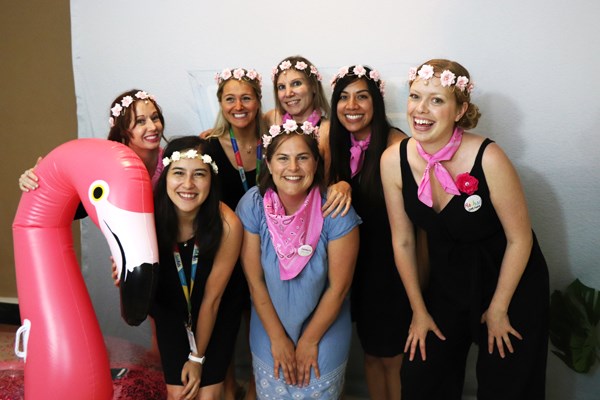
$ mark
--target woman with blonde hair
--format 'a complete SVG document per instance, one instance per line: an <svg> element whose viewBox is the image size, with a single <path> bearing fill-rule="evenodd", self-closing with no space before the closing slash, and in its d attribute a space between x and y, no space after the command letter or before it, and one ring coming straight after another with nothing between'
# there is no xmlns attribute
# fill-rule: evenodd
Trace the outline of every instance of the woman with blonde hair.
<svg viewBox="0 0 600 400"><path fill-rule="evenodd" d="M473 84L469 72L457 62L434 58L409 72L410 87L407 108L407 118L412 137L384 151L381 162L382 179L391 227L396 264L407 292L413 313L405 347L408 357L402 364L402 399L461 399L467 355L472 343L479 346L477 361L478 399L545 399L545 375L548 340L548 316L549 290L547 265L531 227L524 192L516 170L501 148L491 140L465 130L475 128L481 114L471 99ZM422 290L418 277L414 235L415 225L427 233L430 271L426 289Z"/></svg>

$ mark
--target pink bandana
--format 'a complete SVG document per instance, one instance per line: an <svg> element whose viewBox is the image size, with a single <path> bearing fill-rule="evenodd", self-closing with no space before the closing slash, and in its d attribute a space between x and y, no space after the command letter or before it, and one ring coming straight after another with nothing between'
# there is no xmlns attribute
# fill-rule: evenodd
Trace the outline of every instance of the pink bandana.
<svg viewBox="0 0 600 400"><path fill-rule="evenodd" d="M440 162L446 161L451 159L460 146L463 132L463 128L456 127L448 143L441 149L433 155L426 153L418 141L416 143L417 150L421 156L427 163L423 176L418 188L418 196L419 200L429 207L433 206L431 185L430 178L430 170L433 166L435 176L445 191L450 194L459 195L460 193L451 175Z"/></svg>
<svg viewBox="0 0 600 400"><path fill-rule="evenodd" d="M353 177L359 173L362 167L364 160L364 153L367 149L370 143L371 133L363 140L357 141L354 136L351 132L350 135L351 144L350 151L350 161L351 177Z"/></svg>
<svg viewBox="0 0 600 400"><path fill-rule="evenodd" d="M321 112L315 109L309 116L306 121L310 122L313 126L317 127L319 123L321 118ZM289 120L293 120L293 118L290 114L286 112L283 116L282 119L282 124Z"/></svg>
<svg viewBox="0 0 600 400"><path fill-rule="evenodd" d="M323 225L323 218L321 210L321 195L316 185L309 193L300 209L294 215L286 215L284 208L276 192L269 188L264 195L263 202L267 223L274 248L280 262L279 270L281 280L290 280L297 276L304 268L316 250Z"/></svg>

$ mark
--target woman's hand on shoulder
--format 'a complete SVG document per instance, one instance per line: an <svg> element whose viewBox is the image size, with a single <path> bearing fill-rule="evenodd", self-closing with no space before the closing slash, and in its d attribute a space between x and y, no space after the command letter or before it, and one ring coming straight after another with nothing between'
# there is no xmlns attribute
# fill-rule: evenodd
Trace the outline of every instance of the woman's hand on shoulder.
<svg viewBox="0 0 600 400"><path fill-rule="evenodd" d="M329 186L327 190L327 199L322 208L323 216L326 217L330 214L333 219L338 215L345 216L348 212L352 203L352 189L349 183L344 181L341 181Z"/></svg>
<svg viewBox="0 0 600 400"><path fill-rule="evenodd" d="M213 131L213 129L212 128L204 131L199 134L199 137L203 139L206 139L210 137Z"/></svg>
<svg viewBox="0 0 600 400"><path fill-rule="evenodd" d="M113 280L114 285L117 287L119 287L120 283L119 274L117 268L117 266L112 255L109 258L111 262L111 268L112 272L111 276Z"/></svg>
<svg viewBox="0 0 600 400"><path fill-rule="evenodd" d="M18 181L19 183L19 188L24 192L29 192L30 190L34 190L39 187L38 178L34 172L35 168L39 163L42 159L42 157L38 157L36 163L33 168L28 169L20 176Z"/></svg>

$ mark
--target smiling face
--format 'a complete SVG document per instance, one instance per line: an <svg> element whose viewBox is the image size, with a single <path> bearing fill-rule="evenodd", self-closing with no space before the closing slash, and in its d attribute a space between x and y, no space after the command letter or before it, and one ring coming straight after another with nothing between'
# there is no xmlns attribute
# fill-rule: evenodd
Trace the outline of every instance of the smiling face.
<svg viewBox="0 0 600 400"><path fill-rule="evenodd" d="M178 216L190 216L194 217L210 193L211 185L211 178L210 165L206 164L200 159L196 158L192 159L182 158L180 160L172 162L167 173L166 182L167 194L173 203Z"/></svg>
<svg viewBox="0 0 600 400"><path fill-rule="evenodd" d="M363 140L370 132L370 127L373 116L373 99L368 89L367 83L365 79L359 79L349 84L341 91L337 106L337 116L340 122L349 132L353 133L357 140Z"/></svg>
<svg viewBox="0 0 600 400"><path fill-rule="evenodd" d="M229 79L223 88L220 100L220 104L223 116L232 126L239 129L243 129L248 127L256 122L256 116L260 108L260 101L251 85L235 79Z"/></svg>
<svg viewBox="0 0 600 400"><path fill-rule="evenodd" d="M455 125L466 111L469 103L457 104L455 96L451 89L441 86L440 78L434 77L426 81L417 78L412 84L410 88L407 106L407 115L408 121L413 137L424 145L427 144L431 149L430 151L436 151L447 143L453 132Z"/></svg>
<svg viewBox="0 0 600 400"><path fill-rule="evenodd" d="M311 86L307 77L304 73L292 68L283 72L278 76L276 81L277 97L283 109L292 116L295 121L302 124L310 115L314 109L313 103L315 94Z"/></svg>
<svg viewBox="0 0 600 400"><path fill-rule="evenodd" d="M313 155L310 148L304 139L298 134L289 134L282 137L270 160L266 161L278 194L286 209L295 207L293 206L301 203L308 193L313 183L317 167L317 161Z"/></svg>
<svg viewBox="0 0 600 400"><path fill-rule="evenodd" d="M153 102L140 100L135 102L135 118L130 124L129 129L130 139L128 145L131 148L137 153L141 151L155 150L159 147L163 132L163 126L156 108Z"/></svg>

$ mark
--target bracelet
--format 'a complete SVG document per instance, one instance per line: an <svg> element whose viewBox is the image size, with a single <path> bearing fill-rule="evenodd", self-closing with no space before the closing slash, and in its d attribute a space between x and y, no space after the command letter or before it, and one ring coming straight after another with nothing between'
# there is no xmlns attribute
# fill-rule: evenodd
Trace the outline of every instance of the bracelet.
<svg viewBox="0 0 600 400"><path fill-rule="evenodd" d="M188 360L198 363L202 365L204 364L206 358L205 356L197 357L190 353L188 357Z"/></svg>

